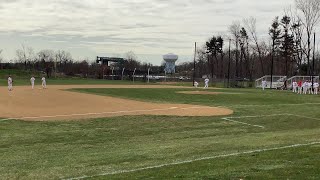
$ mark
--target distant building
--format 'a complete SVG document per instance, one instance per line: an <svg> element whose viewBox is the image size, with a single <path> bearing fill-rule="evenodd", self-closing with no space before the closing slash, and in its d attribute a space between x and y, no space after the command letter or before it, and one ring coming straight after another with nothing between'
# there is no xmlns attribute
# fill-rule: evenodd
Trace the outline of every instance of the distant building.
<svg viewBox="0 0 320 180"><path fill-rule="evenodd" d="M178 59L178 55L177 55L170 53L169 54L163 55L163 58L165 62L165 72L168 73L175 73L175 64Z"/></svg>

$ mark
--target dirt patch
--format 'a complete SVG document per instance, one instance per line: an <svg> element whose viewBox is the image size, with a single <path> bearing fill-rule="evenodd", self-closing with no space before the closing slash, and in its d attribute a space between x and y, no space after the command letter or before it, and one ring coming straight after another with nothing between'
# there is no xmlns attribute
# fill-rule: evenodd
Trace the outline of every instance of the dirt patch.
<svg viewBox="0 0 320 180"><path fill-rule="evenodd" d="M183 94L199 95L211 95L226 94L242 94L240 93L234 93L222 92L218 92L202 91L180 91L176 93Z"/></svg>
<svg viewBox="0 0 320 180"><path fill-rule="evenodd" d="M110 117L128 115L163 115L186 116L212 116L229 115L234 112L230 109L180 104L163 104L146 102L110 97L87 94L65 91L63 90L74 88L176 88L178 87L166 86L143 86L138 85L134 86L122 85L63 85L61 86L49 86L49 89L44 90L40 89L31 90L31 88L25 86L15 87L14 91L8 92L3 86L0 90L0 117L7 119L18 119L32 121L68 120L73 120L103 117Z"/></svg>
<svg viewBox="0 0 320 180"><path fill-rule="evenodd" d="M160 82L157 84L166 85L175 85L179 83L177 82Z"/></svg>

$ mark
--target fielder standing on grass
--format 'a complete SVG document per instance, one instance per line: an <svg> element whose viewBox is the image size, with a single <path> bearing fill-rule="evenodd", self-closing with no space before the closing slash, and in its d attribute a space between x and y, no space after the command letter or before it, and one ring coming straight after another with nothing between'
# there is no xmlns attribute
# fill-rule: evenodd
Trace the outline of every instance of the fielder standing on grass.
<svg viewBox="0 0 320 180"><path fill-rule="evenodd" d="M9 74L8 81L8 90L11 91L13 90L13 80Z"/></svg>
<svg viewBox="0 0 320 180"><path fill-rule="evenodd" d="M292 84L293 92L294 93L298 93L297 89L298 87L298 83L294 80Z"/></svg>
<svg viewBox="0 0 320 180"><path fill-rule="evenodd" d="M303 88L303 94L307 94L308 88L308 81L305 81L302 86Z"/></svg>
<svg viewBox="0 0 320 180"><path fill-rule="evenodd" d="M42 82L42 88L45 89L46 89L46 80L44 76L43 76L41 80Z"/></svg>
<svg viewBox="0 0 320 180"><path fill-rule="evenodd" d="M36 79L32 76L30 80L32 88L33 90L34 88L35 80Z"/></svg>
<svg viewBox="0 0 320 180"><path fill-rule="evenodd" d="M307 85L308 87L308 92L309 94L313 94L312 82L310 80Z"/></svg>
<svg viewBox="0 0 320 180"><path fill-rule="evenodd" d="M263 92L267 86L267 83L265 79L262 81L262 86Z"/></svg>
<svg viewBox="0 0 320 180"><path fill-rule="evenodd" d="M315 82L313 88L314 86L314 94L317 95L318 94L319 84L318 82Z"/></svg>
<svg viewBox="0 0 320 180"><path fill-rule="evenodd" d="M301 80L299 80L298 85L298 94L302 94L302 88L303 84Z"/></svg>
<svg viewBox="0 0 320 180"><path fill-rule="evenodd" d="M209 81L210 81L208 77L206 77L205 81L205 85L204 89L207 89L209 86Z"/></svg>

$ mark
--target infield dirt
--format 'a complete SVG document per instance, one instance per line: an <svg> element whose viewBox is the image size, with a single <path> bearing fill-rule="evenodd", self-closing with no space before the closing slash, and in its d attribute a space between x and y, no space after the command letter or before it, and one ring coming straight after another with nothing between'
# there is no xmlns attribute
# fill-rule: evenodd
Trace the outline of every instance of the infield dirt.
<svg viewBox="0 0 320 180"><path fill-rule="evenodd" d="M103 96L66 91L67 89L78 88L180 88L182 87L168 86L158 86L152 85L150 86L142 85L61 85L56 85L44 90L37 88L33 90L28 86L16 86L12 92L8 92L5 87L0 87L0 117L7 119L15 119L31 121L42 121L65 120L74 120L104 117L109 117L129 115L159 115L182 116L216 116L229 115L233 113L231 109L204 106L180 104L168 104L144 102L119 98Z"/></svg>

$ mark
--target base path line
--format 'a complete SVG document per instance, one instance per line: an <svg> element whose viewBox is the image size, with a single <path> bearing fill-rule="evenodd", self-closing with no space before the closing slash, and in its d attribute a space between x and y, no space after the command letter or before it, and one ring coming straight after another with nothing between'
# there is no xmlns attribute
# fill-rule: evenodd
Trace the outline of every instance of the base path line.
<svg viewBox="0 0 320 180"><path fill-rule="evenodd" d="M171 166L184 164L191 163L199 161L216 159L220 158L224 158L242 155L246 155L249 154L266 152L271 151L287 149L302 147L315 145L319 145L320 143L320 142L310 142L312 143L301 144L297 144L279 147L260 149L249 151L234 153L229 154L225 154L214 156L205 157L196 159L183 161L165 164L135 169L129 170L122 170L118 171L110 172L94 175L69 178L64 178L64 180L78 180L82 179L98 177L110 175L114 175L128 173L154 169Z"/></svg>
<svg viewBox="0 0 320 180"><path fill-rule="evenodd" d="M308 119L317 120L319 121L320 119L319 118L315 118L306 116L293 114L289 114L289 115L299 117Z"/></svg>
<svg viewBox="0 0 320 180"><path fill-rule="evenodd" d="M223 120L232 122L240 124L242 124L255 127L264 128L266 128L264 126L251 124L239 121L233 120L226 118L222 118Z"/></svg>
<svg viewBox="0 0 320 180"><path fill-rule="evenodd" d="M267 117L282 116L287 116L289 115L290 117L290 114L270 114L272 115L267 115L251 116L246 116L232 117L222 118L223 120L232 122L240 124L242 124L255 127L261 128L265 128L265 126L252 124L248 123L247 123L240 121L232 120L235 119L248 118L252 118Z"/></svg>
<svg viewBox="0 0 320 180"><path fill-rule="evenodd" d="M235 119L248 118L252 118L267 117L282 116L290 116L293 114L284 113L282 114L276 114L264 115L250 116L246 116L232 117L226 117L229 119Z"/></svg>
<svg viewBox="0 0 320 180"><path fill-rule="evenodd" d="M114 111L106 112L92 113L74 114L56 115L39 116L31 117L22 117L8 118L4 120L24 119L36 119L47 118L64 117L80 116L95 115L112 114L127 113L144 112L162 111L172 110L176 109L180 109L177 107L171 107L169 108L159 109L141 110L123 111Z"/></svg>
<svg viewBox="0 0 320 180"><path fill-rule="evenodd" d="M320 103L302 103L300 104L276 104L262 105L263 104L259 105L257 105L251 104L253 105L247 104L249 105L240 105L228 106L226 107L238 108L245 107L243 108L250 107L263 107L267 106L265 107L270 106L295 106L310 105L320 105Z"/></svg>

